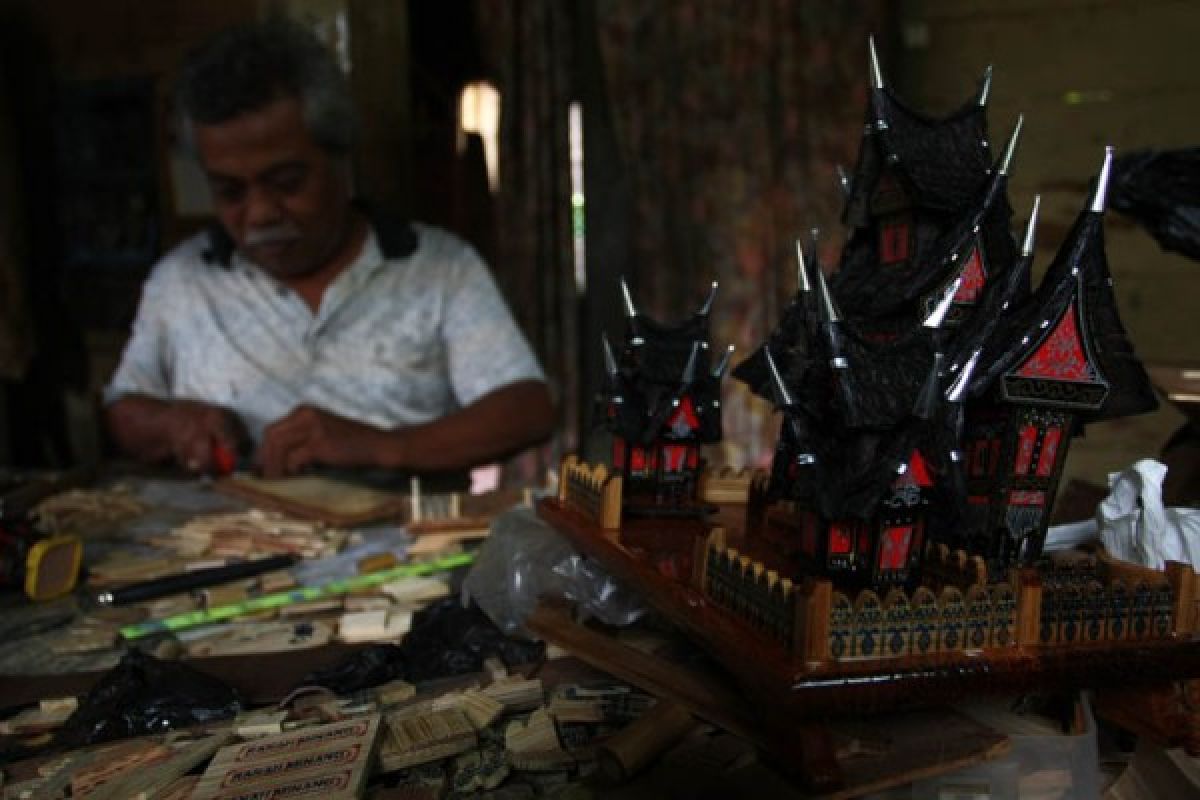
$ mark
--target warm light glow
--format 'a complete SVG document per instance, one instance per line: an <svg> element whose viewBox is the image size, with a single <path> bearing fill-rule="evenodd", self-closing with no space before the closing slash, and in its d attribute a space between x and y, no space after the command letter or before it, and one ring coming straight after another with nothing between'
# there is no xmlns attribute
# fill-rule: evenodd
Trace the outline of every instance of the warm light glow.
<svg viewBox="0 0 1200 800"><path fill-rule="evenodd" d="M465 134L474 133L482 138L489 189L494 193L498 187L499 173L499 151L498 146L500 103L500 93L491 83L480 81L471 83L464 87L460 96L458 149L460 153L464 152L466 141Z"/></svg>
<svg viewBox="0 0 1200 800"><path fill-rule="evenodd" d="M585 221L584 169L582 108L578 102L572 102L568 109L568 137L570 168L571 216L575 283L577 294L581 296L586 292Z"/></svg>

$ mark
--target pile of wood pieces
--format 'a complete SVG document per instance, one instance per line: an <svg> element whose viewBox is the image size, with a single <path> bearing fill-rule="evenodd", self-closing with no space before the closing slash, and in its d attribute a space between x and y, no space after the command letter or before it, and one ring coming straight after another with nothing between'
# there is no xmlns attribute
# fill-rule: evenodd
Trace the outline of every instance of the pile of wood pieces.
<svg viewBox="0 0 1200 800"><path fill-rule="evenodd" d="M510 673L498 660L489 659L484 672L459 680L452 691L420 691L404 681L395 681L349 696L338 696L320 687L299 688L276 706L244 712L233 720L197 730L100 745L13 766L3 797L10 798L172 799L215 800L219 798L312 796L335 800L368 797L461 797L502 790L514 797L532 797L550 793L588 776L602 776L606 761L626 775L695 728L691 717L625 685L607 680L560 684L547 691L539 678ZM667 721L663 709L673 709L674 722Z"/></svg>
<svg viewBox="0 0 1200 800"><path fill-rule="evenodd" d="M54 494L42 500L31 510L30 515L37 527L44 532L61 535L93 536L111 531L122 523L140 516L146 512L146 506L125 487L119 486L107 489L72 489Z"/></svg>
<svg viewBox="0 0 1200 800"><path fill-rule="evenodd" d="M251 511L210 514L198 516L163 536L152 538L150 542L181 557L242 558L250 555L292 554L311 559L336 554L351 535L349 531L327 526L323 523L296 519L281 513L256 509Z"/></svg>
<svg viewBox="0 0 1200 800"><path fill-rule="evenodd" d="M276 554L290 554L311 559L337 554L353 535L350 531L331 527L319 522L299 520L277 512L252 510L201 515L159 536L148 538L145 543L156 547L151 555L133 555L123 552L115 552L105 559L89 566L89 585L101 588L148 580L182 571L223 565L237 559Z"/></svg>

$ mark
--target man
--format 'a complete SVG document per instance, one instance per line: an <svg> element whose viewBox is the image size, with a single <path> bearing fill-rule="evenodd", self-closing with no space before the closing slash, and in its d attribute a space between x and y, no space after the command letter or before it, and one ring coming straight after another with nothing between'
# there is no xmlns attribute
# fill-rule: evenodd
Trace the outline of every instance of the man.
<svg viewBox="0 0 1200 800"><path fill-rule="evenodd" d="M421 472L461 470L514 453L551 435L554 413L541 371L478 255L460 240L441 229L374 218L351 199L350 151L354 118L344 78L332 57L310 33L293 23L273 21L225 32L189 56L177 92L183 139L192 146L209 181L220 227L183 243L161 261L146 282L133 333L106 394L108 426L118 446L146 463L172 461L194 472L211 472L220 454L255 449L255 461L267 477L293 474L314 465Z"/></svg>

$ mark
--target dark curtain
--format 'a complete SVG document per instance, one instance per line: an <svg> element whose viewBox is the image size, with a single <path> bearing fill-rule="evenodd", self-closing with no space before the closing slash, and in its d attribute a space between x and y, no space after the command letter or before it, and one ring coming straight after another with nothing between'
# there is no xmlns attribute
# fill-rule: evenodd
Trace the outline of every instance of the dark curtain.
<svg viewBox="0 0 1200 800"><path fill-rule="evenodd" d="M504 107L501 148L500 271L550 370L566 389L563 398L587 430L586 402L599 371L599 330L620 337L618 276L626 276L639 306L667 321L684 317L700 304L714 278L722 284L713 318L713 345L735 344L743 356L760 342L795 286L794 240L815 226L824 230L823 262L832 264L840 245L838 164L851 167L859 143L867 83L866 36L885 29L887 1L799 2L784 0L578 0L574 3L483 1L483 40L494 49ZM580 306L572 298L565 125L566 105L573 96L584 102L589 298ZM769 458L778 423L770 409L733 381L726 381L724 409L725 441L713 459L733 464L762 464ZM565 445L575 447L579 429L572 420Z"/></svg>
<svg viewBox="0 0 1200 800"><path fill-rule="evenodd" d="M531 340L554 387L562 423L557 441L534 456L524 458L511 465L506 480L540 479L547 467L556 468L559 453L576 449L579 443L578 299L573 277L567 111L572 95L573 24L571 4L536 0L479 0L477 18L486 67L501 92L499 190L495 199L496 227L495 273L519 323Z"/></svg>
<svg viewBox="0 0 1200 800"><path fill-rule="evenodd" d="M9 124L11 112L7 94L4 70L0 65L0 381L15 381L23 378L34 352L32 324L28 311L28 300L24 277L25 252L21 234L24 228L24 218L20 194L18 160L15 138Z"/></svg>

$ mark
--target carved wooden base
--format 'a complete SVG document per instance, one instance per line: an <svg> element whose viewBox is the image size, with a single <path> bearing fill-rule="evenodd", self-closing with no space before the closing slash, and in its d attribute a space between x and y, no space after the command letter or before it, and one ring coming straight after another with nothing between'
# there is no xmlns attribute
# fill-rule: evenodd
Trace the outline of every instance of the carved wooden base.
<svg viewBox="0 0 1200 800"><path fill-rule="evenodd" d="M631 520L620 530L603 530L553 498L540 504L538 513L580 549L643 594L649 604L680 627L727 668L766 717L775 717L794 725L797 720L940 705L983 693L1017 693L1033 690L1144 686L1200 677L1200 642L1189 637L1085 643L1047 647L1023 645L878 659L806 661L776 639L748 625L743 618L714 603L692 584L690 570L695 557L697 537L706 534L701 527L684 527L680 521Z"/></svg>

